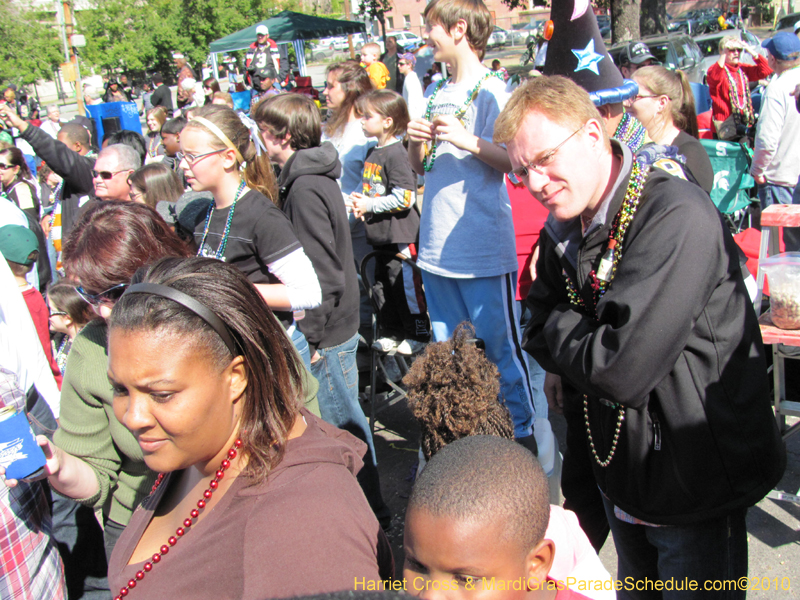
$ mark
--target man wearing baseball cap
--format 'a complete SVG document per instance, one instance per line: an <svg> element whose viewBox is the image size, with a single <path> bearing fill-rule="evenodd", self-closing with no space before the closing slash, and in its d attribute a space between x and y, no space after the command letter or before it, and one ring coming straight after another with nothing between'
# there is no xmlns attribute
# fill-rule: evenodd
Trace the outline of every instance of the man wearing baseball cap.
<svg viewBox="0 0 800 600"><path fill-rule="evenodd" d="M767 87L763 96L760 115L758 123L751 172L758 185L758 194L763 208L775 203L791 204L793 194L800 176L800 115L795 109L795 99L792 94L800 82L800 39L791 32L779 32L761 44L768 50L768 61L775 74ZM800 250L800 228L784 231L784 237L787 251Z"/></svg>
<svg viewBox="0 0 800 600"><path fill-rule="evenodd" d="M642 42L631 42L620 55L620 66L622 74L625 79L631 79L633 73L640 68L659 63L646 44Z"/></svg>
<svg viewBox="0 0 800 600"><path fill-rule="evenodd" d="M250 79L251 86L258 94L261 90L261 83L262 79L269 79L276 80L279 76L279 68L280 62L277 43L269 37L269 29L265 24L259 24L256 29L256 33L257 41L250 45L252 57L247 60L246 66Z"/></svg>

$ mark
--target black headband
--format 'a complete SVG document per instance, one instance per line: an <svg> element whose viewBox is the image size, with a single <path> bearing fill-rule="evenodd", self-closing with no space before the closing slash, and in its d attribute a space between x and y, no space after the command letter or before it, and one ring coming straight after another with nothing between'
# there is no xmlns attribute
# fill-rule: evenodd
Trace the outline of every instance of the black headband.
<svg viewBox="0 0 800 600"><path fill-rule="evenodd" d="M123 296L134 293L149 294L166 298L178 303L197 315L216 331L228 348L232 355L237 356L236 346L228 328L222 320L211 310L190 296L178 290L164 285L148 283L140 283L129 286Z"/></svg>

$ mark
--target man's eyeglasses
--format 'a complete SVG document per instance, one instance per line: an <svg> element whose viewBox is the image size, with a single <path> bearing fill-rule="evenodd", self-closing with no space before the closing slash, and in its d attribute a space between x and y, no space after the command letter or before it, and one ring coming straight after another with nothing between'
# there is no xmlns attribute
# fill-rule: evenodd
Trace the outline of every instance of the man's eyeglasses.
<svg viewBox="0 0 800 600"><path fill-rule="evenodd" d="M7 170L12 168L16 165L9 165L2 163L0 163L0 170Z"/></svg>
<svg viewBox="0 0 800 600"><path fill-rule="evenodd" d="M131 169L124 169L112 172L110 171L100 171L92 170L91 172L93 179L100 178L104 180L108 180L112 179L115 175L120 173L125 172L131 171Z"/></svg>
<svg viewBox="0 0 800 600"><path fill-rule="evenodd" d="M49 313L49 317L52 318L58 316L68 316L68 313L63 311L50 311Z"/></svg>
<svg viewBox="0 0 800 600"><path fill-rule="evenodd" d="M225 149L218 150L196 155L189 154L185 154L181 152L176 153L176 158L178 159L179 163L185 160L189 166L193 166L196 163L201 159L211 155L220 153L225 151Z"/></svg>
<svg viewBox="0 0 800 600"><path fill-rule="evenodd" d="M522 180L528 176L531 170L540 175L544 175L543 169L552 163L558 150L562 147L584 128L584 124L567 137L567 138L555 147L548 151L539 159L511 171L508 175L508 179L515 185L520 185L524 182Z"/></svg>
<svg viewBox="0 0 800 600"><path fill-rule="evenodd" d="M123 283L112 287L98 294L92 294L86 291L80 286L76 287L76 290L83 300L93 306L98 306L105 303L116 302L122 295L129 284L127 283Z"/></svg>

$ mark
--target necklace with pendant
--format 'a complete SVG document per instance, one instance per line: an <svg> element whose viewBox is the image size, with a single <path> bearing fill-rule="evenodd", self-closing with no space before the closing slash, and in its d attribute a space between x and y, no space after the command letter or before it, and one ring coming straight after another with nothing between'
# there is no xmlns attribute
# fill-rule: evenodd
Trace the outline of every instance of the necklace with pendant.
<svg viewBox="0 0 800 600"><path fill-rule="evenodd" d="M229 211L222 237L219 246L212 257L221 260L224 258L225 251L235 209L237 203L245 187L245 181L242 180L239 186ZM208 210L205 223L203 235L199 246L197 256L204 256L203 251L208 233L211 218L215 209L215 203L212 202Z"/></svg>
<svg viewBox="0 0 800 600"><path fill-rule="evenodd" d="M566 283L568 299L571 304L590 314L597 320L597 305L613 280L622 257L624 237L638 209L648 170L634 160L629 182L622 205L615 217L610 231L607 248L600 261L597 270L590 271L589 276L591 283L593 299L593 305L589 307L578 291L576 286L567 273L563 271ZM583 401L584 420L592 456L599 466L605 468L611 463L617 448L625 415L625 408L617 403L607 403L618 410L614 435L609 453L605 459L601 459L596 449L591 430L588 406L588 396L584 394Z"/></svg>

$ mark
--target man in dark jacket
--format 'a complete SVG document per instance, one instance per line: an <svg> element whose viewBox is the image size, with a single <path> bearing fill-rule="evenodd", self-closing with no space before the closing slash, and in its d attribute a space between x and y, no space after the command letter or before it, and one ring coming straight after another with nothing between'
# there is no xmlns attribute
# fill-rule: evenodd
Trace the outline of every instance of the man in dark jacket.
<svg viewBox="0 0 800 600"><path fill-rule="evenodd" d="M785 464L783 445L771 410L764 353L758 323L743 281L737 248L720 215L702 189L661 169L635 163L628 147L610 140L588 93L564 77L539 77L517 90L495 123L495 143L506 143L513 173L551 213L541 234L536 273L527 301L532 314L523 345L548 372L545 390L554 408L563 408L568 424L567 459L571 451L588 452L617 548L619 580L695 580L699 587L747 575L746 508L758 502L780 480ZM653 593L622 589L617 598L651 598ZM701 590L704 598L724 596ZM744 598L745 590L724 597Z"/></svg>
<svg viewBox="0 0 800 600"><path fill-rule="evenodd" d="M341 175L341 167L335 147L328 142L321 144L321 125L319 111L311 99L299 94L283 94L269 99L257 105L253 117L261 129L267 152L272 162L281 168L278 184L280 196L279 205L291 221L296 235L312 263L322 290L322 303L318 308L307 310L298 325L310 345L311 373L321 382L318 398L322 418L331 423L356 435L368 444L370 456L365 457L363 469L359 472L358 479L372 508L382 525L387 526L391 519L391 514L381 495L371 430L358 400L356 353L359 339L359 292L348 219L337 180Z"/></svg>
<svg viewBox="0 0 800 600"><path fill-rule="evenodd" d="M20 137L29 143L37 155L57 174L63 178L63 185L56 200L61 204L53 209L57 217L60 210L60 238L65 240L77 218L80 208L89 201L94 191L92 176L95 158L88 156L90 149L90 138L87 130L76 122L63 125L56 140L39 128L31 125L10 111L0 108L1 113L8 123L20 131Z"/></svg>
<svg viewBox="0 0 800 600"><path fill-rule="evenodd" d="M154 90L150 98L150 102L153 107L162 106L167 112L167 116L171 117L173 110L173 103L170 88L164 84L162 75L159 72L153 75L152 79Z"/></svg>

